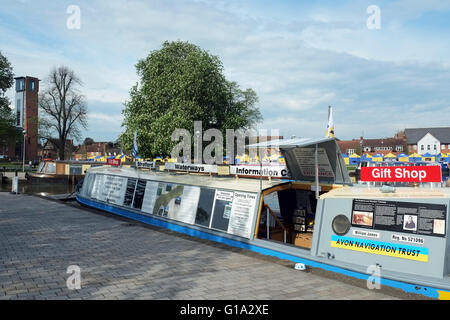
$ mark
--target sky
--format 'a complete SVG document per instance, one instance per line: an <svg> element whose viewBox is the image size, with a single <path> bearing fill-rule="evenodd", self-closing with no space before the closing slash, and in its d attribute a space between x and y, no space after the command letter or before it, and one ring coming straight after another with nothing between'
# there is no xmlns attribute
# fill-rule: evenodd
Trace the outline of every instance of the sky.
<svg viewBox="0 0 450 320"><path fill-rule="evenodd" d="M121 131L123 103L128 100L131 87L139 81L134 65L152 51L160 49L164 41L188 41L217 56L222 61L227 79L238 83L241 87L254 89L259 97L258 105L264 118L260 128L289 137L323 137L326 131L328 106L332 105L336 137L342 139L388 137L405 128L450 126L450 1L434 0L307 1L229 0L89 0L54 1L34 0L1 0L0 19L0 50L10 61L16 76L33 76L41 79L41 87L45 87L45 80L53 66L67 65L84 81L81 90L88 100L89 124L82 138L90 137L97 141L115 141ZM67 9L72 5L79 7L79 28L73 28L74 12ZM372 5L379 8L379 20L370 9ZM12 88L7 94L13 102L14 93Z"/></svg>

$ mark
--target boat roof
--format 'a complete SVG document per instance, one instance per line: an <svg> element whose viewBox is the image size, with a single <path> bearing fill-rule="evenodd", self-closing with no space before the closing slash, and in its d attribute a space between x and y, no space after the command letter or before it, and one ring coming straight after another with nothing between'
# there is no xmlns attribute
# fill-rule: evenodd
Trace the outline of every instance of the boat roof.
<svg viewBox="0 0 450 320"><path fill-rule="evenodd" d="M227 189L235 191L256 192L262 191L260 184L262 181L262 190L287 182L286 180L280 180L276 179L268 180L263 180L247 178L237 178L233 176L214 176L192 173L180 173L157 171L149 171L135 168L113 167L96 167L88 169L88 173L103 174L149 180L169 183L189 185L200 186L214 188Z"/></svg>
<svg viewBox="0 0 450 320"><path fill-rule="evenodd" d="M341 188L334 189L320 196L321 199L336 198L368 198L372 199L383 198L383 199L390 198L406 198L410 199L433 198L450 198L450 188L439 187L435 188L427 187L398 187L394 189L396 191L387 193L381 191L381 187L369 187L361 185L355 185L351 186L345 186Z"/></svg>

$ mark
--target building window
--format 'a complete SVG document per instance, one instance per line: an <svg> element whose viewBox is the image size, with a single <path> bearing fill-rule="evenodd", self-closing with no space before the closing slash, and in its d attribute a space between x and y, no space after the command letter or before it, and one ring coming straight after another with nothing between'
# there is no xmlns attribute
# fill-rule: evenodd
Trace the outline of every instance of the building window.
<svg viewBox="0 0 450 320"><path fill-rule="evenodd" d="M421 145L421 150L424 151L424 145Z"/></svg>
<svg viewBox="0 0 450 320"><path fill-rule="evenodd" d="M437 149L437 145L434 145L434 149L436 152Z"/></svg>
<svg viewBox="0 0 450 320"><path fill-rule="evenodd" d="M33 92L34 90L35 92L35 80L31 79L30 79L28 83L28 90Z"/></svg>
<svg viewBox="0 0 450 320"><path fill-rule="evenodd" d="M25 84L24 79L17 79L16 84L16 91L24 91Z"/></svg>
<svg viewBox="0 0 450 320"><path fill-rule="evenodd" d="M355 150L353 149L348 149L347 152L348 155L350 155L354 154Z"/></svg>
<svg viewBox="0 0 450 320"><path fill-rule="evenodd" d="M21 122L20 124L21 120L21 115L19 110L17 110L16 117L16 125L19 126L20 126Z"/></svg>
<svg viewBox="0 0 450 320"><path fill-rule="evenodd" d="M413 146L414 150L417 150L417 146L415 145ZM423 149L422 148L422 150L423 150Z"/></svg>
<svg viewBox="0 0 450 320"><path fill-rule="evenodd" d="M445 148L445 144L443 144L442 146L441 144L441 149L444 150Z"/></svg>
<svg viewBox="0 0 450 320"><path fill-rule="evenodd" d="M431 150L431 149L430 145L427 145L427 150Z"/></svg>

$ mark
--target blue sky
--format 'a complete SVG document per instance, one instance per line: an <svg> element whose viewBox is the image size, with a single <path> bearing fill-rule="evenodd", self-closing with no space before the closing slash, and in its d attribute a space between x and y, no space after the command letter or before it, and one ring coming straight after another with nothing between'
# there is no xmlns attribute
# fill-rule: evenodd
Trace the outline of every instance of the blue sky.
<svg viewBox="0 0 450 320"><path fill-rule="evenodd" d="M0 11L0 50L12 63L16 76L29 75L43 79L40 86L45 86L45 79L52 67L64 64L75 70L84 83L81 91L87 96L89 111L89 126L84 136L91 136L95 141L115 140L121 131L123 102L128 99L130 87L138 81L135 70L135 63L153 50L159 49L165 40L180 40L192 42L220 58L227 78L237 82L244 88L252 87L259 95L259 106L264 118L261 127L268 130L277 129L283 136L311 137L324 136L326 126L328 105L333 105L336 136L342 139L358 138L363 133L366 138L387 137L406 127L450 126L450 1L432 0L349 1L183 0L157 0L146 1L128 0L68 1L16 0L4 2ZM65 24L69 16L66 12L68 5L78 5L81 11L81 29L69 30ZM369 17L366 10L369 5L378 5L381 15L381 29L367 29L366 21ZM7 94L11 99L14 93L11 89Z"/></svg>

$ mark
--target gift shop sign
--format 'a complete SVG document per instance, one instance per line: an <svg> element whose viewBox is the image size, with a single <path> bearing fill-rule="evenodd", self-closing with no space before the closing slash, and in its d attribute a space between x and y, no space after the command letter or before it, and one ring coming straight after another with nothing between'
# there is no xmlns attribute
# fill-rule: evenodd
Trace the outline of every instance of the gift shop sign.
<svg viewBox="0 0 450 320"><path fill-rule="evenodd" d="M400 167L391 166L389 167L361 167L361 181L374 182L442 182L441 167L439 166L422 166Z"/></svg>
<svg viewBox="0 0 450 320"><path fill-rule="evenodd" d="M107 159L107 165L116 166L120 166L121 164L121 160L119 159Z"/></svg>

